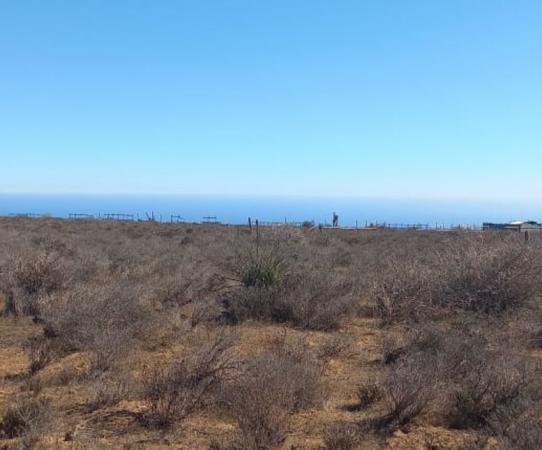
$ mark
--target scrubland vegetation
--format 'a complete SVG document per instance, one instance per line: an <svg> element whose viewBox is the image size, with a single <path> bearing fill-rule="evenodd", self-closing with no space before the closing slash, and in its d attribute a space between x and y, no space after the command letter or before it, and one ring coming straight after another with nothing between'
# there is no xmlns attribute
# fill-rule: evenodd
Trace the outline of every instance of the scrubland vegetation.
<svg viewBox="0 0 542 450"><path fill-rule="evenodd" d="M118 449L161 448L235 450L306 449L337 450L372 449L542 449L542 307L542 239L535 235L528 241L513 233L322 230L315 228L263 228L258 235L245 227L47 219L1 218L0 231L0 449Z"/></svg>

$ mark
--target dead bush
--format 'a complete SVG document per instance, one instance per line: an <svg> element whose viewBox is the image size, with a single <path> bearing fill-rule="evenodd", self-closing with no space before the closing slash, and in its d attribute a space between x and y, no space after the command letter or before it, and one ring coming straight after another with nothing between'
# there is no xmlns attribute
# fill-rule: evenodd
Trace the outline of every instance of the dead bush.
<svg viewBox="0 0 542 450"><path fill-rule="evenodd" d="M52 413L48 402L44 399L31 396L22 396L14 399L2 416L0 422L0 437L8 438L21 438L21 443L23 448L31 448L45 432L52 419Z"/></svg>
<svg viewBox="0 0 542 450"><path fill-rule="evenodd" d="M507 311L515 311L531 305L536 297L542 290L542 256L536 245L528 246L513 237L500 240L490 240L481 235L454 241L434 254L408 255L390 257L379 265L374 277L371 295L374 301L375 314L386 323L406 321L415 322L451 313L458 310L471 311L489 314L500 314Z"/></svg>
<svg viewBox="0 0 542 450"><path fill-rule="evenodd" d="M64 273L60 263L60 255L48 249L22 252L8 259L1 271L1 283L6 299L4 314L13 315L31 315L38 316L40 312L40 302L43 297L62 287L64 279Z"/></svg>
<svg viewBox="0 0 542 450"><path fill-rule="evenodd" d="M460 448L460 450L484 450L488 449L488 444L490 441L489 437L484 435L474 435L469 437L465 439ZM428 442L427 449L429 450L435 448L433 442ZM493 446L489 448L494 448Z"/></svg>
<svg viewBox="0 0 542 450"><path fill-rule="evenodd" d="M382 382L368 389L362 387L360 403L373 400L373 394L378 397L381 392L387 412L376 424L393 429L404 426L423 414L447 401L448 392L446 389L452 372L465 364L460 341L454 339L455 334L441 331L430 326L412 330L408 333L410 342L400 345L396 343L391 346L394 350L385 358L384 375Z"/></svg>
<svg viewBox="0 0 542 450"><path fill-rule="evenodd" d="M383 398L385 402L387 412L382 420L382 424L392 428L401 427L411 422L427 410L426 409L433 396L435 389L435 375L429 364L422 358L416 357L412 357L407 359L402 359L387 369L382 385Z"/></svg>
<svg viewBox="0 0 542 450"><path fill-rule="evenodd" d="M233 370L235 366L233 359L232 348L236 341L235 335L219 334L203 346L188 353L180 359L167 367L154 369L145 374L143 384L143 396L148 408L148 424L160 427L167 427L175 421L182 420L205 405L212 390L219 386L227 372Z"/></svg>
<svg viewBox="0 0 542 450"><path fill-rule="evenodd" d="M374 381L364 383L360 384L357 389L358 407L360 409L364 409L370 406L376 402L382 399L382 390L379 384Z"/></svg>
<svg viewBox="0 0 542 450"><path fill-rule="evenodd" d="M269 358L274 360L273 367L282 367L288 375L290 382L288 388L294 400L294 410L297 411L308 409L317 406L321 403L322 399L325 394L321 379L323 372L323 367L316 359L316 357L309 347L307 341L303 338L295 338L292 340L287 340L285 336L282 342L277 341L277 345L273 348L269 354ZM254 372L257 373L257 367Z"/></svg>
<svg viewBox="0 0 542 450"><path fill-rule="evenodd" d="M353 424L344 422L338 422L326 427L324 434L324 442L325 450L354 450L359 447L362 440L361 433L359 427Z"/></svg>
<svg viewBox="0 0 542 450"><path fill-rule="evenodd" d="M515 356L502 354L494 355L490 353L488 359L470 363L470 369L457 382L457 388L453 394L452 406L449 417L452 427L463 428L484 429L496 435L507 429L517 416L530 411L537 401L538 394L535 390L534 369L529 362Z"/></svg>
<svg viewBox="0 0 542 450"><path fill-rule="evenodd" d="M334 358L342 356L347 357L352 354L352 350L353 340L352 336L348 334L339 333L337 334L332 334L329 338L325 340L318 350L318 357L323 359L327 359Z"/></svg>
<svg viewBox="0 0 542 450"><path fill-rule="evenodd" d="M531 416L517 417L513 424L506 429L501 436L497 448L499 450L514 450L518 449L525 450L537 450L542 448L542 424L539 417L535 417Z"/></svg>
<svg viewBox="0 0 542 450"><path fill-rule="evenodd" d="M283 300L291 316L289 320L296 326L303 329L318 330L329 330L337 328L342 318L352 310L354 299L353 284L330 270L314 270L307 272L299 273L291 277L288 281L288 289Z"/></svg>
<svg viewBox="0 0 542 450"><path fill-rule="evenodd" d="M120 281L116 284L99 286L76 286L62 296L53 296L44 308L42 315L45 335L56 342L58 346L74 351L87 351L91 354L94 371L104 371L108 370L130 351L135 344L135 334L148 322L149 310L139 303L137 291L131 286Z"/></svg>
<svg viewBox="0 0 542 450"><path fill-rule="evenodd" d="M268 353L253 357L246 361L243 373L237 380L225 386L222 400L229 414L237 421L239 428L239 435L235 442L235 448L246 450L257 448L263 450L276 448L284 439L289 428L290 416L292 412L316 406L321 401L320 371L307 360L303 361L283 353L279 354Z"/></svg>
<svg viewBox="0 0 542 450"><path fill-rule="evenodd" d="M434 268L428 267L419 261L395 259L390 258L387 262L385 268L380 270L375 277L371 291L371 295L374 301L374 315L389 324L404 321L418 322L423 318L435 317L439 312L437 308L438 284L438 275Z"/></svg>
<svg viewBox="0 0 542 450"><path fill-rule="evenodd" d="M43 336L38 336L30 339L27 344L26 348L30 361L30 374L33 375L43 368L57 356L57 351L51 341Z"/></svg>
<svg viewBox="0 0 542 450"><path fill-rule="evenodd" d="M164 256L154 263L152 270L153 275L152 286L151 302L156 308L166 309L179 308L191 303L204 302L214 299L211 294L224 288L224 276L218 273L210 262L194 261L190 254L186 255L181 259L173 255ZM172 271L172 275L166 275Z"/></svg>
<svg viewBox="0 0 542 450"><path fill-rule="evenodd" d="M538 408L537 404L540 400L538 379L539 369L535 361L523 354L521 349L515 347L514 343L507 340L488 339L477 326L462 326L445 330L426 326L416 331L403 359L422 359L433 369L432 381L439 388L431 401L433 405L443 411L446 419L452 427L470 429L482 429L494 435L502 434L514 421L516 417L531 413Z"/></svg>
<svg viewBox="0 0 542 450"><path fill-rule="evenodd" d="M400 357L404 355L406 349L405 345L392 335L391 336L385 335L382 340L381 360L384 365L394 364Z"/></svg>
<svg viewBox="0 0 542 450"><path fill-rule="evenodd" d="M432 368L435 380L462 380L473 367L484 364L490 356L488 352L489 342L477 326L459 324L454 327L442 329L429 324L410 329L410 342L403 347L399 354L398 358L418 358Z"/></svg>
<svg viewBox="0 0 542 450"><path fill-rule="evenodd" d="M113 377L110 376L106 376L102 373L91 381L92 391L92 395L87 402L87 406L91 412L105 407L112 406L127 398L130 392L130 385L125 376L118 375Z"/></svg>
<svg viewBox="0 0 542 450"><path fill-rule="evenodd" d="M181 307L191 302L192 300L187 292L191 287L191 282L188 280L174 278L170 280L161 280L161 282L155 289L153 296L154 303L162 308L167 309L174 307Z"/></svg>
<svg viewBox="0 0 542 450"><path fill-rule="evenodd" d="M300 237L286 229L270 231L270 235L264 235L240 246L235 269L239 279L239 288L231 291L223 298L224 319L231 323L237 323L247 320L267 321L281 323L289 323L303 329L326 330L336 328L342 319L352 308L354 301L353 282L329 265L325 266L321 260L311 261L314 256L302 245ZM300 254L307 258L305 266L299 264Z"/></svg>
<svg viewBox="0 0 542 450"><path fill-rule="evenodd" d="M225 317L229 322L238 323L249 319L254 320L282 323L290 323L295 326L303 329L322 330L330 330L336 328L342 319L352 308L354 301L352 290L352 284L332 273L323 270L313 272L290 274L284 281L280 287L271 288L259 286L238 289L231 293L224 301Z"/></svg>
<svg viewBox="0 0 542 450"><path fill-rule="evenodd" d="M442 298L444 305L467 310L486 313L500 313L511 310L515 310L530 304L536 295L541 292L542 261L539 250L531 246L527 246L515 239L510 239L497 242L488 242L484 239L479 239L464 248L455 248L448 262L448 280L444 287Z"/></svg>
<svg viewBox="0 0 542 450"><path fill-rule="evenodd" d="M222 310L217 302L213 301L202 301L200 302L195 302L191 311L190 319L190 323L191 327L195 327L200 324L209 323L215 323L221 319Z"/></svg>
<svg viewBox="0 0 542 450"><path fill-rule="evenodd" d="M382 423L396 427L406 424L421 414L430 411L434 415L440 414L453 428L480 429L498 436L513 423L515 417L534 411L539 400L537 377L538 366L509 342L495 339L489 341L477 327L467 326L445 329L440 329L434 326L424 326L411 331L409 343L404 345L396 360L387 365L382 386L388 412Z"/></svg>
<svg viewBox="0 0 542 450"><path fill-rule="evenodd" d="M268 321L278 317L280 322L285 322L287 319L287 311L281 311L282 306L281 301L281 290L277 289L271 289L257 286L235 289L223 299L222 304L224 310L223 315L223 319L228 323L235 324L243 322L247 320Z"/></svg>

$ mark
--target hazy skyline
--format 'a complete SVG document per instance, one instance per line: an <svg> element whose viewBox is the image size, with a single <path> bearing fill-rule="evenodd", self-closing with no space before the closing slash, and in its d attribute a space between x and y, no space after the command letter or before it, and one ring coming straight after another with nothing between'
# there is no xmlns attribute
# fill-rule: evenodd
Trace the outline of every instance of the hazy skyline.
<svg viewBox="0 0 542 450"><path fill-rule="evenodd" d="M2 156L0 193L126 193L394 197L446 199L541 200L542 180L538 173L542 165L542 60L542 3L535 1L375 1L319 1L315 0L251 1L20 1L0 4L0 151Z"/></svg>

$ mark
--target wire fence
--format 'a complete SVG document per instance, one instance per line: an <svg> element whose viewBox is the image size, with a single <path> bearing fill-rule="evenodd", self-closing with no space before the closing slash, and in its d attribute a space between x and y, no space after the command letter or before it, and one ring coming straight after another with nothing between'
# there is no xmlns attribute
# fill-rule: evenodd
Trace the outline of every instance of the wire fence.
<svg viewBox="0 0 542 450"><path fill-rule="evenodd" d="M248 217L247 223L250 228L254 224L264 227L280 227L285 226L292 227L345 230L363 230L367 231L384 229L389 230L445 231L483 231L482 225L473 224L451 224L401 223L370 221L361 222L356 220L355 225L333 225L326 222L317 224L312 220L298 221L290 221L286 218L282 221L266 221ZM67 219L72 220L103 220L127 222L149 222L180 224L233 225L244 225L237 223L230 223L222 221L215 215L207 215L202 217L201 221L188 220L180 214L170 214L169 219L163 220L162 215L156 217L153 213L145 213L145 218L132 214L116 212L110 212L95 214L73 212L68 214ZM53 216L37 213L26 212L8 214L12 217L30 218L34 219ZM57 217L62 219L67 217Z"/></svg>

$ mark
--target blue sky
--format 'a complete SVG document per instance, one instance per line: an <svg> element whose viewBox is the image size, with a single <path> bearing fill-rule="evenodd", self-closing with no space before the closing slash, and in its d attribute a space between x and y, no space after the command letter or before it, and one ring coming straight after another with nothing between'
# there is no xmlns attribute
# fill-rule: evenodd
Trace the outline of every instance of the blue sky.
<svg viewBox="0 0 542 450"><path fill-rule="evenodd" d="M334 0L207 0L79 0L0 0L0 192L220 194L338 196L403 198L539 200L542 192L542 2L522 0Z"/></svg>

